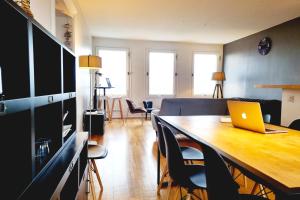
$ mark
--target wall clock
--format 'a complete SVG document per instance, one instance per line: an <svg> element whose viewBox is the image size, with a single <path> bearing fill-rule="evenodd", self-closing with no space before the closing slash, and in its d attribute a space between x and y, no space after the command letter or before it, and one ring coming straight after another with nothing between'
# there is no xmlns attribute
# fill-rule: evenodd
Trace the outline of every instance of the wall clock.
<svg viewBox="0 0 300 200"><path fill-rule="evenodd" d="M268 37L263 37L265 38L261 39L258 45L258 52L262 55L267 55L270 51L272 46L272 42L270 38Z"/></svg>

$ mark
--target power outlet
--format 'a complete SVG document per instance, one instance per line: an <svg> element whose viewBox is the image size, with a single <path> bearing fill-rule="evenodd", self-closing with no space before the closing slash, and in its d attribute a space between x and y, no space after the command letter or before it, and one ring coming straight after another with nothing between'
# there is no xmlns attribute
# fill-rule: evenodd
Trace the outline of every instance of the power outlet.
<svg viewBox="0 0 300 200"><path fill-rule="evenodd" d="M294 103L295 97L296 96L289 96L288 101L292 103Z"/></svg>

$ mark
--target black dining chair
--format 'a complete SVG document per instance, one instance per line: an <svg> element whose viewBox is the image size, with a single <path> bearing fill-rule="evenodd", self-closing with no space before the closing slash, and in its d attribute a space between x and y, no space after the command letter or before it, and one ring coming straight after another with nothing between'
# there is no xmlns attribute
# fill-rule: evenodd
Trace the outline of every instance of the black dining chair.
<svg viewBox="0 0 300 200"><path fill-rule="evenodd" d="M241 194L238 192L239 186L234 180L222 157L213 149L206 145L202 146L204 152L205 170L207 189L208 199L211 200L249 200L268 200L262 197L250 194Z"/></svg>
<svg viewBox="0 0 300 200"><path fill-rule="evenodd" d="M185 165L184 159L182 151L173 133L169 127L162 125L162 129L166 150L166 154L168 170L169 175L171 179L168 185L168 194L167 198L169 198L171 187L171 180L180 186L180 192L182 187L186 188L188 192L186 199L190 199L192 195L197 196L192 192L196 189L199 189L204 197L202 189L206 189L205 165Z"/></svg>
<svg viewBox="0 0 300 200"><path fill-rule="evenodd" d="M297 130L300 130L300 119L297 119L293 121L289 126L289 128Z"/></svg>
<svg viewBox="0 0 300 200"><path fill-rule="evenodd" d="M163 135L162 126L158 118L158 116L154 116L158 131L157 132L158 155L158 166L157 170L158 176L159 178L160 172L160 153L165 159L166 157L166 150L165 143ZM203 153L197 149L192 147L185 146L181 146L180 149L182 155L185 162L189 162L193 163L193 161L203 161L204 159ZM168 173L168 169L167 165L166 165L163 170L163 173L161 177L158 186L157 191L158 195L163 184L164 180Z"/></svg>

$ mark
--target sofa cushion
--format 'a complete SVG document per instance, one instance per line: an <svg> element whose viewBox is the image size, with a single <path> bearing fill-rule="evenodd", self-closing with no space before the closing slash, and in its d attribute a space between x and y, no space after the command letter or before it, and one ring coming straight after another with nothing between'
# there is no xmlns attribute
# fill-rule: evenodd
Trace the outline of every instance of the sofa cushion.
<svg viewBox="0 0 300 200"><path fill-rule="evenodd" d="M226 98L222 99L202 98L164 98L161 104L161 108L158 115L165 116L177 116L200 115L229 115L227 104L227 100L235 100L246 101L259 102L261 106L263 117L266 123L270 123L276 125L280 125L281 115L281 101L277 100L250 99L246 98Z"/></svg>
<svg viewBox="0 0 300 200"><path fill-rule="evenodd" d="M174 116L178 116L199 115L224 115L228 114L227 107L227 100L229 99L215 99L195 98L166 98L162 100L161 108L159 114L159 115L163 116L163 115Z"/></svg>

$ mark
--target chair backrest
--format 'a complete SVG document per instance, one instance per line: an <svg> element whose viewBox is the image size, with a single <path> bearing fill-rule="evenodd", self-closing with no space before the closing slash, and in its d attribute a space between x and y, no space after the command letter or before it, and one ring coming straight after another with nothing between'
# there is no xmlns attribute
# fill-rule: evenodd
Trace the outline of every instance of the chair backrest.
<svg viewBox="0 0 300 200"><path fill-rule="evenodd" d="M175 137L170 128L162 124L162 127L165 144L167 161L169 172L170 177L176 182L182 184L186 183L187 180L188 182L188 177L186 173L187 173L185 169L184 162L180 147Z"/></svg>
<svg viewBox="0 0 300 200"><path fill-rule="evenodd" d="M150 115L151 117L151 121L153 128L157 134L158 131L157 124L155 120L155 116L158 116L159 112L159 110L153 110Z"/></svg>
<svg viewBox="0 0 300 200"><path fill-rule="evenodd" d="M127 98L125 99L128 106L130 112L134 112L136 106L135 105L133 101Z"/></svg>
<svg viewBox="0 0 300 200"><path fill-rule="evenodd" d="M297 119L293 121L289 126L289 128L297 130L300 130L300 119Z"/></svg>
<svg viewBox="0 0 300 200"><path fill-rule="evenodd" d="M205 161L205 169L206 175L207 189L208 199L211 200L225 200L223 199L237 200L239 199L238 186L234 180L233 180L232 176L227 167L223 159L215 150L210 147L203 145L202 147L203 149Z"/></svg>
<svg viewBox="0 0 300 200"><path fill-rule="evenodd" d="M153 102L149 100L145 100L144 102L143 100L143 104L145 109L150 108L154 107L153 106Z"/></svg>
<svg viewBox="0 0 300 200"><path fill-rule="evenodd" d="M160 120L159 120L157 115L153 115L156 125L157 129L157 141L159 150L161 154L165 157L166 157L166 151L164 138L163 133L162 126L160 122Z"/></svg>

